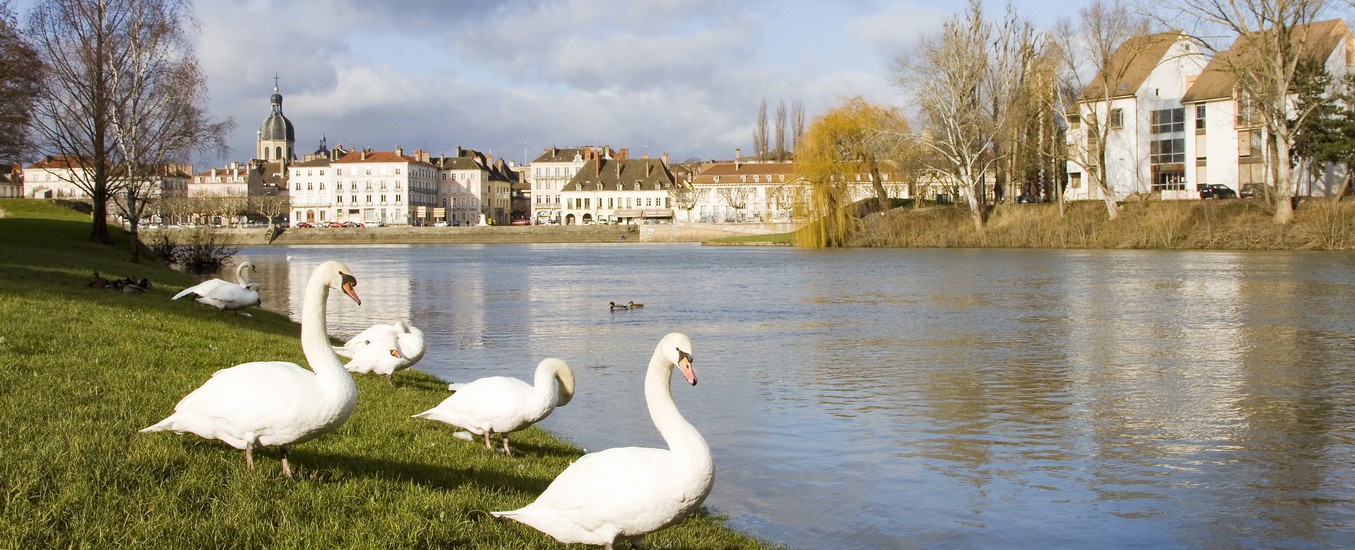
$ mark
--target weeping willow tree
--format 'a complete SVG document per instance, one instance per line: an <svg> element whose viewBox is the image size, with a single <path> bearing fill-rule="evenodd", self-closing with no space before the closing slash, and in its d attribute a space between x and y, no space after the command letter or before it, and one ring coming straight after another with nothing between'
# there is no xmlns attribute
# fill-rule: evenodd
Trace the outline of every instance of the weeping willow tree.
<svg viewBox="0 0 1355 550"><path fill-rule="evenodd" d="M881 168L897 145L896 136L909 134L906 120L897 110L869 103L860 97L845 99L840 106L814 120L797 143L795 154L797 175L809 185L809 210L811 221L797 234L796 245L817 248L842 246L855 226L856 214L853 204L861 193L853 193L858 176L867 176L876 211L889 208L889 196L884 186Z"/></svg>

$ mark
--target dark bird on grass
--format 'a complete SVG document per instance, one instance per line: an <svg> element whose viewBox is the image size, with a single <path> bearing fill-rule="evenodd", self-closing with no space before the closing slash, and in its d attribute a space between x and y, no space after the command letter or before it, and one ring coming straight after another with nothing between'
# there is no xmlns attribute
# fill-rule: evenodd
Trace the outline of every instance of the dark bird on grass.
<svg viewBox="0 0 1355 550"><path fill-rule="evenodd" d="M109 281L101 276L98 271L94 271L89 281L88 286L99 289L105 288L109 285Z"/></svg>

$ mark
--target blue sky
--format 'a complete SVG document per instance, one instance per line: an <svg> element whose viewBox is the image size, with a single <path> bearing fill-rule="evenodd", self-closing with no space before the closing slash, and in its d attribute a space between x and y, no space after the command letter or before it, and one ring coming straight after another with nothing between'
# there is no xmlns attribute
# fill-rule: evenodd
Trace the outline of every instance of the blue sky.
<svg viewBox="0 0 1355 550"><path fill-rule="evenodd" d="M807 121L833 107L841 98L860 95L871 101L905 107L908 99L890 80L894 58L965 6L964 2L851 0L832 2L813 0L653 0L635 3L609 0L408 0L395 4L350 0L199 0L194 4L200 32L196 50L208 80L212 117L236 121L229 158L194 158L195 170L252 158L256 131L268 113L275 74L284 98L284 113L296 127L297 151L314 151L324 135L330 146L423 149L438 155L462 146L516 161L532 159L547 147L602 144L657 156L666 152L675 162L690 158L731 158L736 147L750 152L758 105L765 97L771 118L779 101L803 103ZM1016 11L1046 29L1059 17L1071 17L1090 0L1015 0ZM984 2L986 12L999 17L1006 2ZM27 0L14 4L22 16Z"/></svg>

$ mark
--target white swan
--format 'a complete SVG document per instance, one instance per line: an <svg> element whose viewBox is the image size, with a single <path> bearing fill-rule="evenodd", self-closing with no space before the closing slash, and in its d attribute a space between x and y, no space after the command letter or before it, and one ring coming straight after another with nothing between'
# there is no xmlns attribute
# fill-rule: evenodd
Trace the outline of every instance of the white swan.
<svg viewBox="0 0 1355 550"><path fill-rule="evenodd" d="M391 382L394 372L409 368L421 360L425 352L425 339L422 331L402 320L394 323L373 325L347 341L343 346L334 350L340 355L352 359L344 366L349 372L360 373L372 372L386 376ZM394 357L388 352L390 348L389 341L393 338L399 355ZM363 352L374 344L379 344L380 349L373 352Z"/></svg>
<svg viewBox="0 0 1355 550"><path fill-rule="evenodd" d="M565 469L532 504L514 511L492 512L495 517L506 517L528 525L562 542L601 545L609 549L619 540L637 538L677 522L699 506L712 489L714 467L709 446L697 430L683 418L672 399L669 383L673 365L677 366L690 384L697 384L692 365L690 338L680 333L670 333L661 340L650 361L645 381L645 395L651 417L670 449L630 447L615 448L585 455Z"/></svg>
<svg viewBox="0 0 1355 550"><path fill-rule="evenodd" d="M168 431L194 434L207 439L218 439L236 448L245 450L248 470L253 470L253 449L258 446L280 446L282 471L290 479L292 474L287 462L288 445L304 442L336 429L344 423L355 409L356 385L334 353L327 336L326 305L330 289L340 289L360 306L361 302L355 291L356 280L344 264L331 260L317 267L310 278L305 295L301 325L301 343L304 355L314 372L292 363L278 361L246 363L218 371L201 386L179 401L173 414L141 432Z"/></svg>
<svg viewBox="0 0 1355 550"><path fill-rule="evenodd" d="M511 456L508 434L525 428L545 418L558 406L564 406L571 400L574 392L574 376L569 366L561 359L549 358L540 362L535 371L534 386L515 378L499 376L483 378L458 386L455 393L433 408L413 416L442 422L465 429L476 435L483 435L486 448L493 450L490 439L492 433L502 434L504 452Z"/></svg>
<svg viewBox="0 0 1355 550"><path fill-rule="evenodd" d="M238 266L236 272L238 284L215 278L187 288L175 295L172 299L176 300L187 295L197 295L196 302L216 307L220 310L228 310L237 311L248 307L261 305L258 290L259 286L250 282L249 272L257 270L252 262L244 262Z"/></svg>

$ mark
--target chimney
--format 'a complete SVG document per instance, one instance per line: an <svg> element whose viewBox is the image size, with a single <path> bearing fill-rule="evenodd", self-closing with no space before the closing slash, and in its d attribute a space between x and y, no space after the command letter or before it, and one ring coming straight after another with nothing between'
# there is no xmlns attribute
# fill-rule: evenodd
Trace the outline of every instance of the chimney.
<svg viewBox="0 0 1355 550"><path fill-rule="evenodd" d="M394 150L394 154L397 156L403 156L403 150L401 146L397 145Z"/></svg>
<svg viewBox="0 0 1355 550"><path fill-rule="evenodd" d="M618 160L624 160L628 159L628 155L629 151L628 148L622 148L619 152Z"/></svg>
<svg viewBox="0 0 1355 550"><path fill-rule="evenodd" d="M664 165L668 165L669 163L669 153L665 152L661 154L661 159Z"/></svg>
<svg viewBox="0 0 1355 550"><path fill-rule="evenodd" d="M735 157L734 161L735 169L738 170L740 166L741 156L741 149L736 147L735 153Z"/></svg>

